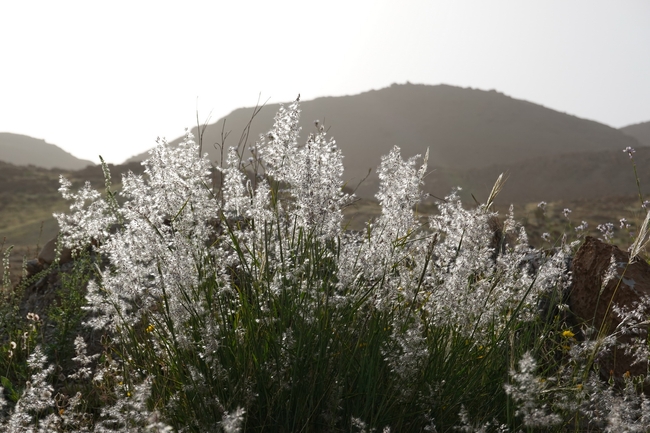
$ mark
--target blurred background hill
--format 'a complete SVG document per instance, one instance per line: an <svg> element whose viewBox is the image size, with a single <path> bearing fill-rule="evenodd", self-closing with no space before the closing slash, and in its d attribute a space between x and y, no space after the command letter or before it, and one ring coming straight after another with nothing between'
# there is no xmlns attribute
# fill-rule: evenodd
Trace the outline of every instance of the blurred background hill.
<svg viewBox="0 0 650 433"><path fill-rule="evenodd" d="M640 200L631 161L623 149L629 146L636 148L635 158L643 198L650 189L650 121L618 129L556 111L497 92L441 85L435 86L404 84L352 96L320 98L301 102L301 142L315 129L314 121L319 119L344 153L345 179L353 189L372 167L372 173L357 190L360 201L346 211L352 228L362 228L367 220L379 212L374 197L379 183L375 171L381 159L395 145L401 146L403 158L430 151L429 168L425 190L437 197L445 197L453 187L460 186L462 199L469 204L485 200L499 173L506 173L508 180L496 203L502 213L512 204L537 241L543 231L559 233L569 224L578 225L584 218L593 230L599 223L639 219ZM87 179L101 191L104 183L101 167L79 159L42 140L0 132L0 239L32 253L58 231L52 213L66 210L67 206L58 193L58 178L61 173L80 187ZM211 160L218 166L223 132L230 133L225 141L226 147L237 145L253 115L254 107L240 108L206 127L202 143ZM272 127L278 104L262 107L252 122L248 134L247 147ZM134 156L123 164L111 166L114 184L119 184L122 173L129 171L141 172L146 153ZM549 202L549 212L542 216L535 205L541 201ZM419 209L424 213L436 212L433 198ZM560 214L564 206L574 209L569 222Z"/></svg>
<svg viewBox="0 0 650 433"><path fill-rule="evenodd" d="M319 119L343 151L346 179L354 186L372 169L373 173L356 192L363 198L372 198L376 191L377 178L373 172L394 145L400 146L404 158L430 151L429 165L437 173L427 183L427 189L442 195L452 185L484 189L484 179L491 178L501 170L511 170L511 197L521 197L523 193L538 185L544 193L547 180L556 183L560 167L579 166L578 172L591 172L610 159L624 161L615 155L627 146L636 147L642 145L635 136L602 124L549 109L531 102L515 99L498 92L442 85L437 86L404 84L351 96L320 98L301 103L302 139L315 130L314 121ZM203 138L203 148L212 160L218 161L220 153L215 143L222 143L221 133L231 131L225 142L226 146L236 146L254 111L254 107L236 109L227 116L207 126ZM260 135L269 131L279 104L273 104L263 107L253 120L248 137L248 145L252 145ZM592 194L592 188L582 181L568 196L561 188L552 187L562 198L581 197L582 192ZM531 167L544 167L535 170L536 179L521 178L518 172L527 173ZM147 153L132 156L128 161L145 160ZM563 174L561 179L576 178L576 169L570 175ZM618 182L607 191L616 191L624 185ZM612 151L593 157L590 153ZM198 131L195 127L191 132L198 138ZM181 138L170 141L177 145ZM561 161L570 155L571 161Z"/></svg>
<svg viewBox="0 0 650 433"><path fill-rule="evenodd" d="M0 160L6 162L18 165L32 165L47 168L55 168L69 170L76 170L84 168L89 165L95 165L92 161L79 159L55 145L48 143L44 140L18 134L0 132Z"/></svg>
<svg viewBox="0 0 650 433"><path fill-rule="evenodd" d="M628 135L637 139L642 145L650 146L650 121L627 126L622 128L621 127L621 131Z"/></svg>

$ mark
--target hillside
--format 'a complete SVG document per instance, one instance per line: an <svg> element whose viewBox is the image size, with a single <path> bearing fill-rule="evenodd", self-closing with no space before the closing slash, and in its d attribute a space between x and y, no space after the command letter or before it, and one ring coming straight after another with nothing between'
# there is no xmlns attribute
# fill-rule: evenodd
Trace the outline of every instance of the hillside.
<svg viewBox="0 0 650 433"><path fill-rule="evenodd" d="M496 202L496 208L502 216L506 214L510 203L515 203L515 218L525 224L531 244L542 245L541 234L548 231L557 240L564 231L574 232L572 227L584 220L588 222L590 235L599 236L596 226L606 222L616 223L622 218L627 218L636 228L643 218L635 188L633 172L627 154L617 152L598 152L585 155L578 154L556 161L550 160L536 168L526 163L519 166L498 166L480 170L443 174L455 176L456 184L464 185L463 196L470 207L473 202L470 192L480 201L484 201L499 171L510 168L510 177ZM37 254L39 247L57 234L58 227L51 213L67 211L69 205L60 196L58 178L61 173L72 181L74 190L78 188L88 179L98 191L103 191L104 180L101 168L95 165L79 171L50 170L32 166L19 166L0 162L0 253L10 245L14 245L11 263L15 275L20 275L23 257L31 258ZM345 209L345 227L362 231L370 219L379 215L380 209L376 201L364 199ZM110 167L115 189L119 191L121 174L129 170L141 173L143 168L138 162ZM635 156L643 185L650 185L644 174L650 165L650 149L640 149ZM435 171L428 177L433 186L430 191L439 196L448 194L451 187L440 180L441 173ZM436 212L435 199L428 199L418 209L420 216ZM617 230L614 241L620 245L626 245L631 241L624 231ZM549 203L546 217L541 218L536 204L543 199ZM551 162L556 167L550 173L558 177L540 175ZM561 215L564 208L572 209L571 224ZM602 167L588 175L593 164Z"/></svg>
<svg viewBox="0 0 650 433"><path fill-rule="evenodd" d="M582 152L542 157L509 164L502 163L482 168L462 170L440 169L434 170L427 178L427 191L436 195L445 195L454 185L463 187L462 196L466 201L472 201L470 193L480 200L486 198L499 174L506 173L508 180L498 199L502 204L565 200L589 200L619 196L633 196L638 194L633 166L628 155L620 149L607 151ZM644 196L650 192L650 147L637 147L634 159Z"/></svg>
<svg viewBox="0 0 650 433"><path fill-rule="evenodd" d="M0 133L0 160L9 163L17 165L32 165L48 169L56 168L66 170L76 170L81 169L89 165L96 165L92 162L87 160L82 160L77 158L55 145L48 143L44 140L22 135L4 132L6 133Z"/></svg>
<svg viewBox="0 0 650 433"><path fill-rule="evenodd" d="M627 126L620 129L624 133L638 140L642 145L650 146L650 121L645 122Z"/></svg>
<svg viewBox="0 0 650 433"><path fill-rule="evenodd" d="M104 177L100 166L89 166L82 170L72 171L65 171L58 169L46 169L32 165L26 166L20 166L0 161L0 243L4 241L5 245L29 246L33 249L37 243L41 245L55 235L59 229L51 213L66 211L69 204L61 198L59 191L59 177L61 173L73 183L73 188L77 189L82 186L85 181L90 181L92 185L103 192ZM136 172L142 172L142 166L138 163L116 166L109 165L114 183L119 185L121 174L129 170Z"/></svg>
<svg viewBox="0 0 650 433"><path fill-rule="evenodd" d="M452 186L463 185L462 197L468 205L474 204L471 194L483 202L499 172L506 171L510 176L495 205L501 215L507 214L509 203L515 203L515 217L526 226L530 241L533 245L542 245L542 233L547 232L556 240L566 231L573 232L573 227L586 220L589 224L589 235L600 236L596 225L608 222L616 223L623 217L632 223L632 230L639 225L642 219L633 171L628 156L619 150L577 153L567 156L552 157L515 164L503 164L475 170L435 170L429 176L427 190L439 197L449 194ZM57 234L58 227L51 213L67 211L69 205L60 197L58 177L62 174L72 181L74 190L78 188L88 179L98 191L103 191L104 178L100 166L89 166L82 170L66 171L28 166L17 166L0 161L0 253L10 245L15 245L10 261L14 276L19 276L24 257L31 258L37 254L40 246ZM379 215L380 209L376 201L363 198L344 210L346 228L364 231L367 221ZM639 148L635 156L644 194L650 190L646 174L650 165L650 148ZM115 189L119 191L121 174L127 171L142 172L142 164L134 162L126 165L110 166ZM430 198L417 208L420 215L436 213L435 199ZM616 230L614 242L622 246L628 245L631 239L624 230ZM547 216L541 217L536 204L542 200L549 202ZM564 208L572 208L571 223L561 214ZM376 188L376 184L370 181L366 187Z"/></svg>
<svg viewBox="0 0 650 433"><path fill-rule="evenodd" d="M355 184L365 176L369 168L375 169L379 165L381 156L388 153L393 145L400 145L405 157L430 150L430 166L454 171L489 167L498 164L511 164L533 159L589 151L619 150L628 146L639 147L639 142L620 131L602 124L562 113L525 101L514 99L498 92L441 85L436 86L404 84L351 96L318 98L314 100L301 102L302 138L315 129L312 121L319 119L329 130L344 154L345 178ZM232 131L225 146L236 145L253 112L253 108L241 108L226 116L225 131ZM279 106L273 103L263 108L253 121L250 132L249 144L272 127L274 116ZM218 160L218 151L213 144L220 142L224 118L207 127L203 140L204 148L213 160ZM373 197L375 190L371 185L376 178L371 176L368 183L358 190L361 196ZM146 157L146 152L128 160L140 160ZM198 136L196 128L192 132Z"/></svg>

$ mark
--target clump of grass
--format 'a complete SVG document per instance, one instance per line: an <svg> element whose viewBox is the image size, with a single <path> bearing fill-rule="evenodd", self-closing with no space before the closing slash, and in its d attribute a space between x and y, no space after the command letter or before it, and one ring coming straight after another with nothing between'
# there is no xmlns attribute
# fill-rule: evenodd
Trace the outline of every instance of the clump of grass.
<svg viewBox="0 0 650 433"><path fill-rule="evenodd" d="M634 391L635 381L622 391L598 381L593 340L577 341L568 324L565 301L569 280L566 265L575 245L563 242L550 252L533 248L511 211L500 226L491 202L503 185L499 179L487 203L467 210L454 191L438 204L439 213L424 222L412 211L424 199L420 189L427 169L427 157L403 160L396 146L379 166L381 215L356 233L342 229L342 209L355 199L342 190L342 154L322 128L298 145L299 101L278 112L274 127L254 145L249 163L243 158L244 144L229 150L219 164L220 182L212 184L213 168L189 135L178 148L161 143L154 149L142 175L125 174L119 196L112 189L107 166L105 196L88 185L77 192L62 178L61 195L71 202L71 213L57 216L67 247L84 252L66 277L47 318L57 329L50 334L39 331L39 321L30 316L27 348L20 356L8 353L25 324L20 317L9 316L11 335L0 353L0 368L7 371L2 383L4 410L0 425L12 431L35 429L54 431L313 432L356 431L514 431L539 428L561 431L570 426L648 426L638 409L647 403ZM625 415L614 419L614 409L626 408ZM16 299L4 301L1 308L12 309Z"/></svg>

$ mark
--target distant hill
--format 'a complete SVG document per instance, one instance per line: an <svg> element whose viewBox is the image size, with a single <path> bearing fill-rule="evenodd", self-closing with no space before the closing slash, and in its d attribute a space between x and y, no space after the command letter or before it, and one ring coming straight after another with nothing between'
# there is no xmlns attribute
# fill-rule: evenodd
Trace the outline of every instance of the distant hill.
<svg viewBox="0 0 650 433"><path fill-rule="evenodd" d="M344 155L345 177L353 186L365 176L369 168L376 169L382 155L387 154L394 144L400 146L405 157L430 150L430 166L452 171L484 168L579 152L617 150L630 146L638 147L637 141L618 130L599 123L558 112L530 102L515 99L498 92L441 85L436 86L405 84L367 92L353 96L327 97L301 102L302 141L314 129L313 121L317 119L329 129L329 134L335 138ZM232 131L225 146L236 145L253 112L253 108L243 108L234 111L225 118L225 131ZM250 130L249 145L271 128L279 104L272 104L263 108L254 120ZM208 127L203 138L203 148L213 160L219 160L219 151L212 145L220 141L224 118ZM371 197L377 191L372 185L377 177L371 176L368 182L358 190L360 196ZM129 161L145 159L147 153L134 156ZM192 133L198 136L196 127Z"/></svg>
<svg viewBox="0 0 650 433"><path fill-rule="evenodd" d="M645 122L627 126L620 129L623 132L628 135L637 139L639 143L643 145L650 146L650 121Z"/></svg>
<svg viewBox="0 0 650 433"><path fill-rule="evenodd" d="M620 149L607 151L580 152L536 158L509 164L504 163L476 169L456 170L440 168L432 172L427 179L427 191L437 196L447 195L453 186L462 186L461 197L468 202L472 201L471 193L482 203L486 200L495 181L500 173L506 173L507 181L497 200L501 204L567 200L594 200L609 197L634 196L639 194L632 164L628 155ZM637 147L634 158L644 199L650 199L650 147Z"/></svg>
<svg viewBox="0 0 650 433"><path fill-rule="evenodd" d="M78 159L72 155L55 145L48 143L44 140L22 135L10 133L0 133L0 161L6 162L17 165L32 165L48 169L53 168L57 168L67 170L74 170L81 169L89 165L96 165L91 161Z"/></svg>

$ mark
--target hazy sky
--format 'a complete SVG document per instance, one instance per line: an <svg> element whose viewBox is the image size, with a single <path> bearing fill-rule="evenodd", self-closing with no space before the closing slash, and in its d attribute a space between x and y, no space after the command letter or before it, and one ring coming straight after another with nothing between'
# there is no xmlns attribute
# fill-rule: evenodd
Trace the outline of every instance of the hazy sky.
<svg viewBox="0 0 650 433"><path fill-rule="evenodd" d="M108 162L118 162L154 146L157 135L171 139L183 134L184 128L194 126L197 106L201 122L212 112L212 122L239 107L255 105L260 96L273 102L292 100L300 92L303 100L321 96L354 94L399 83L447 84L503 91L507 95L617 127L650 120L650 0L564 0L334 1L154 1L0 1L0 132L13 132L44 139L82 158L97 161L100 153Z"/></svg>

